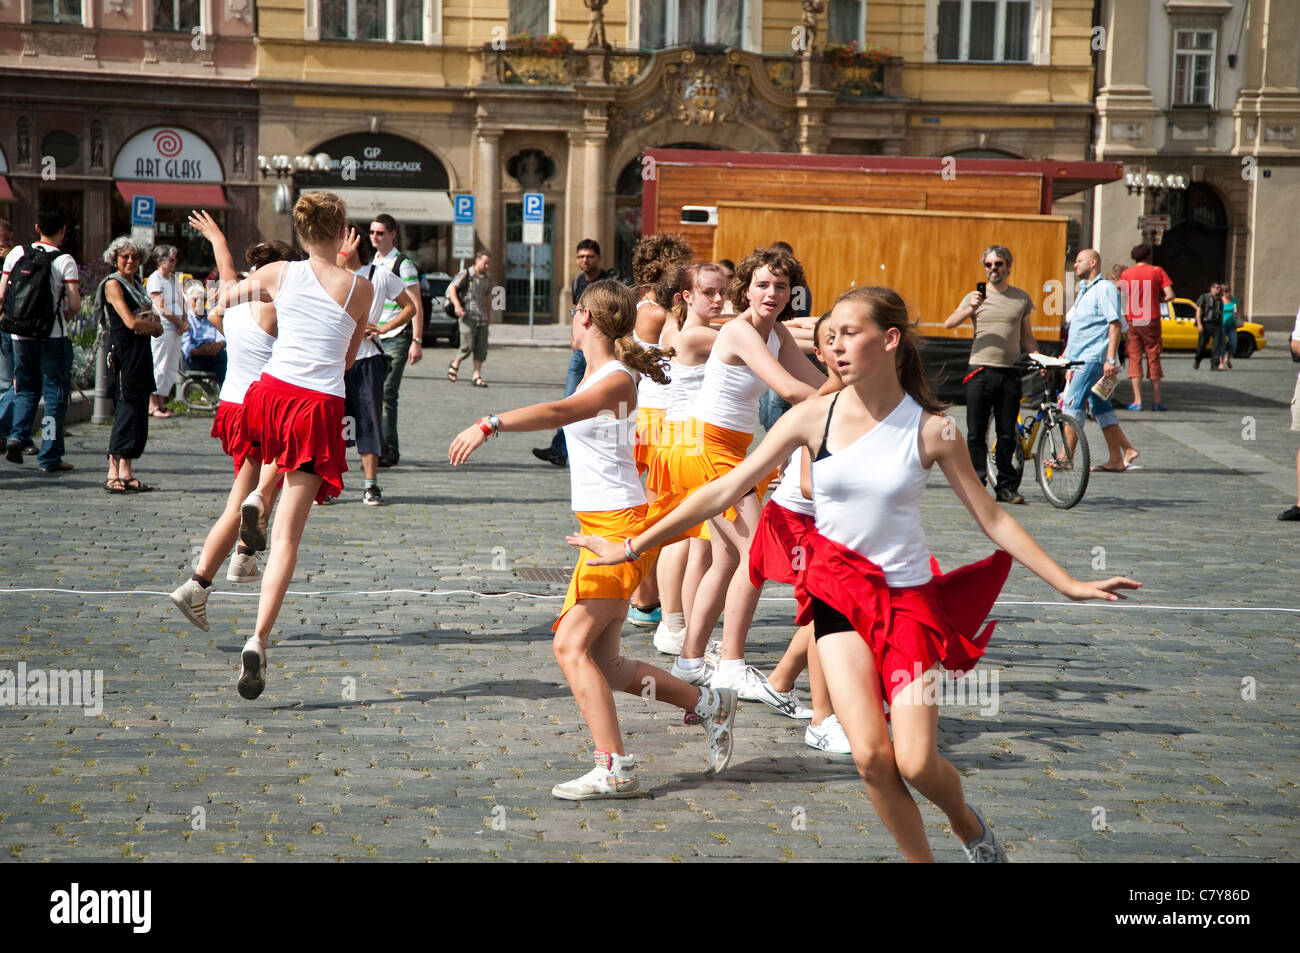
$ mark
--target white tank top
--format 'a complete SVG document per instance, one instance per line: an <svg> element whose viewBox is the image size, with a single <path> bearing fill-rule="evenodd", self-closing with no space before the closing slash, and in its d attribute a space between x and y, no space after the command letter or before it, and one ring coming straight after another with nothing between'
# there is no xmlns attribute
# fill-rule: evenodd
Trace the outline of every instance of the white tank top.
<svg viewBox="0 0 1300 953"><path fill-rule="evenodd" d="M342 307L328 294L314 274L308 260L285 263L275 301L277 316L277 336L272 355L264 370L273 377L295 386L341 397L345 395L344 376L347 350L357 324L345 311L359 279L354 275L351 289Z"/></svg>
<svg viewBox="0 0 1300 953"><path fill-rule="evenodd" d="M930 472L920 464L918 440L923 408L907 394L898 406L872 429L850 445L812 462L812 478L816 528L822 535L861 554L882 568L889 586L897 588L923 585L932 578L929 548L919 519L919 506Z"/></svg>
<svg viewBox="0 0 1300 953"><path fill-rule="evenodd" d="M669 401L669 385L661 385L654 381L648 375L641 375L637 384L638 394L638 406L653 409L666 409ZM636 342L644 351L659 345L643 341L633 331L633 337ZM649 304L647 300L640 304Z"/></svg>
<svg viewBox="0 0 1300 953"><path fill-rule="evenodd" d="M617 510L644 504L647 500L636 466L634 451L636 443L636 408L632 407L620 419L604 413L588 419L568 424L563 427L567 447L571 480L571 508L576 512L597 512ZM594 372L574 393L584 391L612 373L623 372L636 380L636 374L617 360L610 360Z"/></svg>
<svg viewBox="0 0 1300 953"><path fill-rule="evenodd" d="M220 391L220 401L242 404L247 387L260 377L272 353L275 338L263 331L253 317L251 305L246 303L233 306L225 311L223 318L223 332L227 342L228 363L226 377Z"/></svg>
<svg viewBox="0 0 1300 953"><path fill-rule="evenodd" d="M795 449L788 462L782 479L771 496L771 501L789 510L808 516L814 516L814 502L803 496L801 485L801 462L803 447Z"/></svg>
<svg viewBox="0 0 1300 953"><path fill-rule="evenodd" d="M673 360L670 364L669 372L671 381L667 391L668 398L666 416L669 421L683 422L691 418L695 401L704 379L707 362L692 366L684 366Z"/></svg>
<svg viewBox="0 0 1300 953"><path fill-rule="evenodd" d="M754 434L758 423L758 400L770 386L746 365L728 365L719 358L715 351L708 358L703 382L694 405L693 416L704 422L739 432ZM780 340L774 327L768 336L767 347L774 357L779 356Z"/></svg>

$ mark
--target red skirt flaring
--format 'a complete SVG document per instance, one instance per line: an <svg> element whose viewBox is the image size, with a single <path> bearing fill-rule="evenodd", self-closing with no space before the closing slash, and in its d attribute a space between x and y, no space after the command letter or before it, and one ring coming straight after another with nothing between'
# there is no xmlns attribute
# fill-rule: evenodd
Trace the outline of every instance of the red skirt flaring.
<svg viewBox="0 0 1300 953"><path fill-rule="evenodd" d="M244 426L250 440L260 446L263 462L276 462L282 472L308 468L323 480L315 498L317 502L340 495L343 489L342 474L348 469L342 427L344 401L341 397L295 386L264 373L245 393Z"/></svg>

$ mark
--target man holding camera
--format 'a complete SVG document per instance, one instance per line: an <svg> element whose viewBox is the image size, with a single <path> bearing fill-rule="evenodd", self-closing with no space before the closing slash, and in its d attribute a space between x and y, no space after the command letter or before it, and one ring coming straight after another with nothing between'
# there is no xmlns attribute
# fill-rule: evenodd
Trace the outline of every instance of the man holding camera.
<svg viewBox="0 0 1300 953"><path fill-rule="evenodd" d="M996 468L995 494L998 501L1022 505L1025 501L1018 491L1021 475L1014 466L1014 446L1021 394L1021 370L1015 366L1026 355L1038 349L1030 321L1034 308L1028 293L1007 284L1013 256L1004 246L994 245L985 250L981 260L988 280L977 284L975 289L945 321L945 328L955 328L969 318L974 326L969 373L965 376L967 412L967 442L974 469L984 483L988 481L988 457L987 436L990 414L996 423Z"/></svg>

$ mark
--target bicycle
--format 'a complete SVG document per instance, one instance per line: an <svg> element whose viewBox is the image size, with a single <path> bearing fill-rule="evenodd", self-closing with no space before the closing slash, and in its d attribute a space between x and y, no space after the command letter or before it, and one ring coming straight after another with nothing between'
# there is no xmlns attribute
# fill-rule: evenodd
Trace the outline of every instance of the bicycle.
<svg viewBox="0 0 1300 953"><path fill-rule="evenodd" d="M1030 367L1044 372L1048 379L1043 396L1027 422L1024 404L1017 420L1013 462L1018 474L1022 474L1026 458L1034 459L1037 480L1049 502L1057 508L1066 509L1073 507L1081 500L1088 486L1090 470L1090 453L1083 427L1076 418L1062 410L1058 405L1060 387L1053 386L1050 370L1081 366L1084 362L1046 358L1046 362L1030 358ZM991 420L988 437L989 473L996 474L996 422ZM1069 434L1073 434L1073 451Z"/></svg>
<svg viewBox="0 0 1300 953"><path fill-rule="evenodd" d="M182 365L174 393L190 412L215 412L219 401L220 387L216 375L208 371L187 369Z"/></svg>

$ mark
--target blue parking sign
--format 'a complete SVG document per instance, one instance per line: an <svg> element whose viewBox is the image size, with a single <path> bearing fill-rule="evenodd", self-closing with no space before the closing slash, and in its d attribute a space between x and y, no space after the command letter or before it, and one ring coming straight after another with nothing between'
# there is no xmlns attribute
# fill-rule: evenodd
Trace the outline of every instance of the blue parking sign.
<svg viewBox="0 0 1300 953"><path fill-rule="evenodd" d="M534 192L528 192L523 195L523 222L540 224L544 223L544 197L542 193Z"/></svg>
<svg viewBox="0 0 1300 953"><path fill-rule="evenodd" d="M454 224L474 224L475 197L469 194L457 194L454 198Z"/></svg>
<svg viewBox="0 0 1300 953"><path fill-rule="evenodd" d="M131 222L132 226L152 227L155 222L155 197L145 195L135 195L132 201Z"/></svg>

